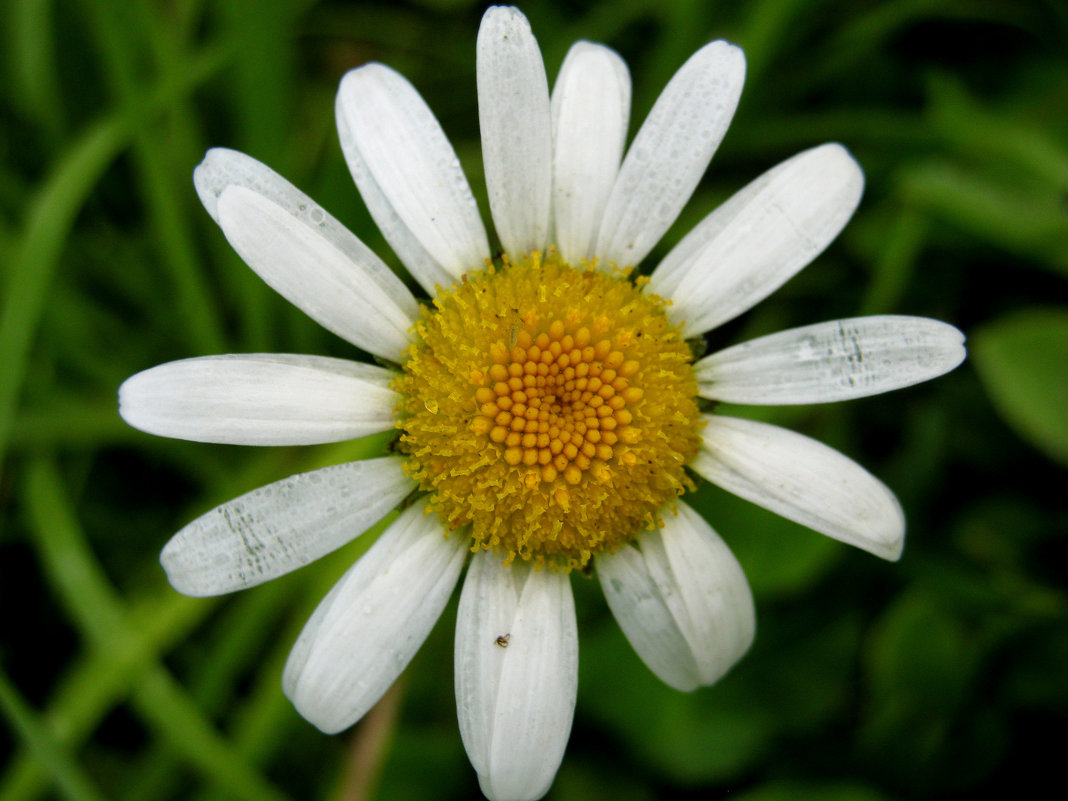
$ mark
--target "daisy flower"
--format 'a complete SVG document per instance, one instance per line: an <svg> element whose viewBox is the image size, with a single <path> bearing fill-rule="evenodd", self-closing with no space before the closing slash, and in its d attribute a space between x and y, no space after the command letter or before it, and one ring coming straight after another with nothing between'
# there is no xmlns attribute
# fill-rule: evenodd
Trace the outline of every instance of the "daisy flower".
<svg viewBox="0 0 1068 801"><path fill-rule="evenodd" d="M858 205L864 178L854 159L837 143L810 149L769 170L706 217L645 277L634 272L686 204L726 131L742 91L745 63L741 49L721 40L705 45L674 74L624 155L630 100L630 74L617 53L582 41L570 49L550 94L542 58L528 22L516 8L494 6L483 17L477 41L477 86L489 211L504 254L496 257L461 165L433 114L412 85L386 66L370 63L345 75L335 105L341 145L357 187L386 240L430 300L421 303L383 262L327 212L265 165L235 151L211 149L194 173L196 192L235 250L261 278L317 322L390 367L318 356L258 354L193 358L156 367L129 378L119 390L122 416L150 433L205 442L275 445L326 443L398 428L393 454L288 477L220 506L177 532L160 557L173 587L192 596L226 593L278 577L349 542L412 496L412 500L320 603L296 642L284 671L284 690L302 715L325 732L341 731L361 718L403 670L438 618L467 565L460 598L455 644L455 688L461 737L487 797L532 800L546 793L561 762L576 703L578 644L570 571L595 572L612 612L638 655L666 684L684 691L715 682L744 654L754 636L754 606L742 569L712 527L681 499L699 477L824 534L892 560L901 555L905 520L893 493L863 468L823 444L769 424L701 412L700 398L737 404L805 404L858 398L917 383L949 371L965 358L961 332L940 322L900 315L822 322L745 342L694 362L690 341L749 309L805 266L834 239Z"/></svg>

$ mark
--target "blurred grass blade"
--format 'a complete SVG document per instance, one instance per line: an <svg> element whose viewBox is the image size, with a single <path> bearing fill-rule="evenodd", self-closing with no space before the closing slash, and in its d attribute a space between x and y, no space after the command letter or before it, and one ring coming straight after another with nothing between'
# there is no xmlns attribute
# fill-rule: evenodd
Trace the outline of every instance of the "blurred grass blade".
<svg viewBox="0 0 1068 801"><path fill-rule="evenodd" d="M858 65L868 60L872 54L888 48L894 38L910 28L935 20L958 20L964 23L978 21L997 21L1009 26L1017 25L1024 27L1034 22L1035 12L1025 3L1005 3L994 0L893 0L888 2L868 4L859 13L847 14L833 37L825 36L826 46L813 56L816 65L810 73L819 83L856 69Z"/></svg>
<svg viewBox="0 0 1068 801"><path fill-rule="evenodd" d="M896 211L893 217L886 215L888 224L878 226L878 244L870 250L873 273L872 279L865 293L859 313L863 315L892 313L899 310L899 305L907 290L915 272L917 261L928 239L930 228L929 221L913 209L907 207Z"/></svg>
<svg viewBox="0 0 1068 801"><path fill-rule="evenodd" d="M130 612L130 622L142 635L135 649L112 651L94 650L80 660L58 689L44 717L60 732L67 747L86 741L103 717L128 696L130 686L155 665L155 660L182 639L214 610L221 599L191 599L168 590L160 598L148 598ZM293 616L292 630L280 636L267 661L274 667L259 673L255 690L247 695L247 703L237 708L234 741L236 750L253 764L265 764L274 749L286 744L279 728L292 719L292 709L280 690L282 669L290 647L316 604L342 571L342 567L316 582L307 594L306 610ZM0 801L34 801L47 789L47 776L39 762L24 752L11 761L0 780ZM305 452L306 460L291 466L299 472L381 454L389 435L383 434ZM255 646L224 622L220 626L228 635L204 656L203 669L212 672L212 681L229 681L230 688L204 687L213 698L230 690L237 677L229 655L236 649L247 651ZM281 597L290 597L293 590L282 583L275 583L241 599L229 617L241 619L243 628L273 610ZM220 498L255 484L270 481L281 466L260 458L244 474L228 476L233 486L219 488ZM368 535L339 553L336 560L340 566L371 545L374 538ZM232 797L223 787L206 787L215 799ZM34 440L33 447L41 448L49 439ZM219 663L230 664L230 670L218 672ZM20 417L19 427L22 434L26 418ZM193 690L199 702L204 694ZM151 792L139 797L152 798Z"/></svg>
<svg viewBox="0 0 1068 801"><path fill-rule="evenodd" d="M5 450L30 351L54 272L77 213L105 168L121 150L128 132L121 116L112 116L94 126L65 153L31 204L23 234L7 267L7 294L0 319L0 362L4 367L4 381L0 383L0 458Z"/></svg>
<svg viewBox="0 0 1068 801"><path fill-rule="evenodd" d="M223 712L230 700L241 695L239 683L249 670L254 670L268 640L273 640L278 634L277 622L293 595L292 585L284 581L270 582L256 593L243 593L224 609L213 627L218 629L219 635L192 669L188 685L190 694L199 708L208 712ZM163 743L158 743L142 757L137 766L130 769L127 775L125 800L141 799L153 801L163 795L170 795L184 779L184 766L176 754ZM300 632L294 632L292 637L282 641L287 648ZM280 696L280 677L273 689Z"/></svg>
<svg viewBox="0 0 1068 801"><path fill-rule="evenodd" d="M60 446L67 447L94 448L126 441L137 442L143 438L141 434L129 426L118 416L115 395L110 394L102 398L97 397L87 398L69 394L63 397L57 397L53 403L39 405L19 413L10 441L11 448L48 448Z"/></svg>
<svg viewBox="0 0 1068 801"><path fill-rule="evenodd" d="M37 457L29 465L24 486L26 505L30 513L35 540L48 577L69 615L95 649L109 654L140 649L143 636L130 622L122 604L87 545L70 505L56 466L47 457ZM139 717L160 737L166 740L205 775L224 786L233 797L247 801L283 801L285 797L244 761L201 714L165 669L157 667L147 671L131 686L132 700Z"/></svg>
<svg viewBox="0 0 1068 801"><path fill-rule="evenodd" d="M57 139L65 124L63 117L64 104L62 100L56 68L55 44L52 38L54 28L52 20L55 12L53 0L20 0L6 5L5 11L9 16L9 32L6 49L11 72L11 81L8 90L14 102L53 139Z"/></svg>
<svg viewBox="0 0 1068 801"><path fill-rule="evenodd" d="M0 669L0 706L20 738L44 767L64 797L72 801L106 801L105 797L99 792L77 762L56 740L11 683L4 672Z"/></svg>
<svg viewBox="0 0 1068 801"><path fill-rule="evenodd" d="M63 153L29 204L22 233L7 266L7 293L0 315L0 362L3 366L4 379L0 384L0 466L6 450L33 343L52 280L77 215L107 167L128 144L131 136L144 119L195 87L217 71L225 63L227 49L216 47L201 52L190 64L187 72L160 86L146 98L139 98L94 124Z"/></svg>
<svg viewBox="0 0 1068 801"><path fill-rule="evenodd" d="M138 168L140 189L148 216L156 233L160 261L169 271L177 303L182 312L181 321L193 347L200 353L217 353L224 350L224 338L220 321L193 248L190 223L177 186L189 187L188 171L184 172L180 183L175 175L168 128L153 129L146 119L133 130L133 151ZM143 89L139 81L137 43L146 36L142 28L126 16L135 7L120 3L101 3L84 0L83 5L102 57L105 74L118 103L126 108L137 108L136 102ZM187 171L196 156L187 153ZM175 67L176 73L181 74L181 65Z"/></svg>
<svg viewBox="0 0 1068 801"><path fill-rule="evenodd" d="M187 635L216 605L168 592L163 598L147 602L152 612L139 615L137 627L141 634L140 649L116 652L93 651L76 662L74 667L58 687L43 718L59 736L64 747L76 748L89 737L107 713L127 698L131 683L142 673L154 665L160 654ZM47 790L48 778L44 765L30 753L21 753L9 762L0 782L0 801L30 801L38 798Z"/></svg>
<svg viewBox="0 0 1068 801"><path fill-rule="evenodd" d="M802 14L812 15L814 3L809 0L763 0L747 4L745 26L739 33L737 43L746 51L746 81L755 83L762 80L766 71L774 61L785 40L794 35L798 18Z"/></svg>

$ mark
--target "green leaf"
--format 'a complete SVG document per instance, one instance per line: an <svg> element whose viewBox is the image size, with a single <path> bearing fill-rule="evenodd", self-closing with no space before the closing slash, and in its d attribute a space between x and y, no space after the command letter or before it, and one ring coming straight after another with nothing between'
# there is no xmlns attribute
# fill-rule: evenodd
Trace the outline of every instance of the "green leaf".
<svg viewBox="0 0 1068 801"><path fill-rule="evenodd" d="M806 609L797 613L780 609L765 625L758 622L758 638L753 648L718 684L689 693L678 692L661 683L636 656L614 622L606 619L601 627L583 627L579 709L613 731L640 760L680 785L733 781L755 766L774 746L777 739L805 733L828 723L847 703L859 632L857 618L845 613L836 619L820 620Z"/></svg>
<svg viewBox="0 0 1068 801"><path fill-rule="evenodd" d="M736 797L734 801L885 801L887 796L863 786L852 784L843 784L805 783L793 781L773 781L754 788Z"/></svg>
<svg viewBox="0 0 1068 801"><path fill-rule="evenodd" d="M1033 119L1015 109L1008 113L1000 109L993 109L969 94L964 84L954 76L938 75L929 81L929 107L931 127L960 153L968 155L980 163L997 164L1028 173L1032 178L1056 190L1068 186L1068 153L1054 135L1040 120ZM1052 87L1045 87L1050 93L1057 91Z"/></svg>
<svg viewBox="0 0 1068 801"><path fill-rule="evenodd" d="M996 409L1021 437L1055 460L1068 465L1068 309L1037 308L1008 314L984 326L971 336L972 361Z"/></svg>
<svg viewBox="0 0 1068 801"><path fill-rule="evenodd" d="M927 781L953 785L964 776L963 768L949 773L947 764L953 764L959 739L954 734L958 718L964 714L978 664L978 648L964 623L936 595L919 588L906 591L889 607L873 632L867 656L867 685L869 692L859 737L865 754L885 775L909 775Z"/></svg>
<svg viewBox="0 0 1068 801"><path fill-rule="evenodd" d="M1068 275L1068 224L1063 211L1063 190L1045 181L1039 181L1021 172L1004 175L999 170L968 167L949 160L938 159L924 162L902 169L899 178L902 195L907 203L966 232L972 236L1062 275Z"/></svg>
<svg viewBox="0 0 1068 801"><path fill-rule="evenodd" d="M641 761L680 784L688 785L734 778L753 766L770 746L776 718L753 700L751 692L739 691L740 666L716 686L684 694L662 684L636 656L612 620L597 630L583 630L579 702L580 712L591 716L615 733Z"/></svg>

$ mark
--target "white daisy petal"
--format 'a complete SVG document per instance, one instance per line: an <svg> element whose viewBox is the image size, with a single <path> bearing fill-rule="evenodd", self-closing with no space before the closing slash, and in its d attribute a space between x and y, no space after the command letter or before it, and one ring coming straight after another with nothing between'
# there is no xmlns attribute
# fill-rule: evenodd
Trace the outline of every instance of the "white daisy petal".
<svg viewBox="0 0 1068 801"><path fill-rule="evenodd" d="M480 774L488 773L495 707L501 670L509 643L519 597L520 578L525 575L525 568L510 569L501 567L500 556L481 550L471 560L460 597L455 639L455 685L460 733L473 768Z"/></svg>
<svg viewBox="0 0 1068 801"><path fill-rule="evenodd" d="M382 64L369 64L346 74L340 85L335 109L341 143L355 180L372 215L392 246L422 285L432 294L436 283L446 287L468 270L479 269L490 254L487 237L475 200L458 159L439 124L421 96L405 78ZM410 253L413 239L423 253ZM424 255L434 262L426 266Z"/></svg>
<svg viewBox="0 0 1068 801"><path fill-rule="evenodd" d="M569 50L554 86L551 101L553 129L553 190L554 240L563 259L572 264L592 257L594 241L608 196L617 176L626 139L631 97L630 77L625 62L613 51L600 45L579 41Z"/></svg>
<svg viewBox="0 0 1068 801"><path fill-rule="evenodd" d="M230 186L243 187L261 195L282 210L286 211L311 232L315 232L328 243L329 249L338 251L353 264L346 270L354 275L343 283L349 287L354 281L364 285L363 292L370 302L381 307L378 317L390 323L387 327L402 326L403 334L418 315L418 304L399 278L369 249L346 228L311 199L267 166L245 154L224 148L212 148L194 171L194 184L202 203L215 221L221 224L218 203L219 196ZM397 337L386 331L376 336L387 342ZM377 355L387 355L366 348ZM259 272L256 264L249 265Z"/></svg>
<svg viewBox="0 0 1068 801"><path fill-rule="evenodd" d="M837 451L805 436L769 424L718 415L705 415L702 432L703 446L691 466L702 477L737 495L798 523L889 560L900 558L904 543L905 520L897 499L885 485L857 464Z"/></svg>
<svg viewBox="0 0 1068 801"><path fill-rule="evenodd" d="M359 240L308 198L263 165L236 152L211 150L193 176L204 205L219 224L233 248L268 285L324 327L368 352L398 362L410 341L408 331L419 310L417 302L401 281Z"/></svg>
<svg viewBox="0 0 1068 801"><path fill-rule="evenodd" d="M383 188L378 185L357 148L351 146L351 135L342 120L338 121L339 132L347 164L366 206L370 211L378 228L413 278L431 295L436 294L436 286L449 287L455 279L420 243L394 209Z"/></svg>
<svg viewBox="0 0 1068 801"><path fill-rule="evenodd" d="M283 675L283 689L301 715L326 733L336 733L354 724L373 706L406 667L440 615L458 579L467 551L463 537L445 537L436 515L424 515L425 502L410 507L381 536L372 548L350 568L315 610L290 653Z"/></svg>
<svg viewBox="0 0 1068 801"><path fill-rule="evenodd" d="M515 7L493 6L484 14L477 40L477 90L483 158L491 212L500 241L506 252L514 256L546 248L549 233L552 171L552 130L548 84L540 51L526 18Z"/></svg>
<svg viewBox="0 0 1068 801"><path fill-rule="evenodd" d="M159 365L128 378L119 389L120 414L127 423L147 433L200 442L254 445L300 445L341 441L391 429L399 396L388 386L397 374L383 368L336 358L281 354L245 354L192 358Z"/></svg>
<svg viewBox="0 0 1068 801"><path fill-rule="evenodd" d="M534 571L521 565L503 566L499 555L482 551L474 557L460 598L456 637L456 689L459 724L465 747L478 774L483 792L492 801L539 799L547 790L561 762L571 728L577 688L577 626L568 576L548 570Z"/></svg>
<svg viewBox="0 0 1068 801"><path fill-rule="evenodd" d="M965 359L964 335L953 326L931 319L903 316L871 316L822 323L780 332L737 345L701 359L694 367L701 396L730 403L771 405L831 402L873 395L916 384L949 372Z"/></svg>
<svg viewBox="0 0 1068 801"><path fill-rule="evenodd" d="M745 60L741 49L723 41L715 41L698 51L678 70L659 97L628 151L608 201L597 240L596 253L602 260L624 266L636 265L643 259L676 219L703 175L734 114L744 82Z"/></svg>
<svg viewBox="0 0 1068 801"><path fill-rule="evenodd" d="M292 476L253 491L220 506L190 523L174 535L162 551L161 562L173 587L184 594L198 597L217 595L254 586L308 564L359 536L398 504L416 485L404 475L400 457L386 457L334 466Z"/></svg>
<svg viewBox="0 0 1068 801"><path fill-rule="evenodd" d="M597 557L597 572L609 606L632 646L649 668L668 685L685 692L717 681L748 650L755 632L755 608L743 570L724 542L692 508L680 502L678 515L667 517L661 529L639 535L637 548L628 545L614 554Z"/></svg>
<svg viewBox="0 0 1068 801"><path fill-rule="evenodd" d="M683 336L697 336L742 313L772 293L822 252L844 227L858 205L863 187L863 174L851 155L839 144L827 144L799 154L769 170L711 213L672 250L651 276L648 291L673 301L667 312L674 321L683 323Z"/></svg>
<svg viewBox="0 0 1068 801"><path fill-rule="evenodd" d="M677 582L662 588L657 585L646 564L644 551L627 544L613 554L599 555L596 560L597 574L610 609L635 651L654 674L668 685L681 691L690 691L700 685L700 675L693 652L665 600L670 593L678 591ZM639 539L648 539L650 534L642 534Z"/></svg>

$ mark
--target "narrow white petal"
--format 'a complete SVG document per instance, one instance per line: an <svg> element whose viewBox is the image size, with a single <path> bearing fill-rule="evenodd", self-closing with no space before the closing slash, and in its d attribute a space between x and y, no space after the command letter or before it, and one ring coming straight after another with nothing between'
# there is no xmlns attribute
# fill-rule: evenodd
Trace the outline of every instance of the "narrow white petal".
<svg viewBox="0 0 1068 801"><path fill-rule="evenodd" d="M571 728L577 688L577 632L573 601L568 576L550 571L533 571L522 565L503 567L499 555L483 551L475 556L461 596L456 638L456 691L461 734L485 795L493 801L521 801L540 798L548 789L562 759Z"/></svg>
<svg viewBox="0 0 1068 801"><path fill-rule="evenodd" d="M653 272L647 290L673 301L668 311L672 319L683 324L683 336L697 336L746 311L773 292L820 254L842 229L858 205L863 188L863 174L852 156L839 144L827 144L799 154L769 170L725 202L685 237Z"/></svg>
<svg viewBox="0 0 1068 801"><path fill-rule="evenodd" d="M405 78L382 64L370 64L347 73L340 85L335 108L341 144L352 173L369 210L393 248L424 287L433 294L436 283L447 286L471 269L481 269L490 252L486 234L475 200L458 159L439 124L421 96ZM423 254L410 253L413 239ZM426 266L424 255L434 262Z"/></svg>
<svg viewBox="0 0 1068 801"><path fill-rule="evenodd" d="M210 149L194 172L194 183L201 201L214 220L221 224L217 200L227 187L238 186L254 191L294 217L306 227L320 235L334 249L339 251L351 261L361 280L377 287L367 295L372 298L383 295L388 299L388 307L381 312L387 317L406 318L404 332L418 314L418 304L399 278L369 249L345 227L307 196L264 164L240 152L221 148Z"/></svg>
<svg viewBox="0 0 1068 801"><path fill-rule="evenodd" d="M400 516L362 558L342 577L313 613L293 648L283 673L283 689L301 715L325 732L334 733L351 726L371 708L405 668L443 610L456 583L466 555L464 537L445 537L437 517L424 514L425 503L416 504Z"/></svg>
<svg viewBox="0 0 1068 801"><path fill-rule="evenodd" d="M294 475L241 496L194 520L174 535L160 556L171 585L180 592L193 596L212 596L254 586L305 565L356 538L396 506L416 485L403 474L401 458L393 456L344 464Z"/></svg>
<svg viewBox="0 0 1068 801"><path fill-rule="evenodd" d="M462 739L472 765L479 774L488 774L495 709L501 670L510 640L521 588L527 570L523 567L503 568L500 555L480 550L471 560L460 597L455 635L455 686L459 727Z"/></svg>
<svg viewBox="0 0 1068 801"><path fill-rule="evenodd" d="M904 545L905 520L897 499L885 485L857 464L837 451L805 436L769 424L717 415L705 415L702 433L703 445L691 467L704 478L739 496L812 529L890 560L899 559Z"/></svg>
<svg viewBox="0 0 1068 801"><path fill-rule="evenodd" d="M307 197L258 162L230 151L212 150L195 172L195 181L204 204L217 221L236 252L268 285L327 329L371 353L398 362L410 342L408 331L419 309L415 299L399 279L365 245Z"/></svg>
<svg viewBox="0 0 1068 801"><path fill-rule="evenodd" d="M388 387L397 374L380 367L335 358L282 354L245 354L191 358L156 366L128 378L119 389L120 414L129 424L148 433L200 442L253 445L298 445L341 441L391 429L399 395Z"/></svg>
<svg viewBox="0 0 1068 801"><path fill-rule="evenodd" d="M742 568L725 543L698 513L686 504L678 501L678 514L667 518L661 531L651 533L650 542L639 541L651 572L661 586L671 586L663 583L669 577L674 579L679 592L667 594L666 600L687 639L695 657L702 685L712 684L725 674L751 645L755 631L755 609L751 593Z"/></svg>
<svg viewBox="0 0 1068 801"><path fill-rule="evenodd" d="M717 681L748 649L755 633L755 612L752 595L741 567L726 545L697 512L680 501L677 515L667 516L661 530L644 533L638 539L638 548L627 546L615 554L597 558L598 575L608 603L630 643L649 668L668 685L685 692Z"/></svg>
<svg viewBox="0 0 1068 801"><path fill-rule="evenodd" d="M421 244L394 209L384 189L378 185L358 150L346 144L352 139L345 122L339 118L338 125L340 137L349 169L365 203L382 234L409 272L429 294L435 295L437 286L448 287L453 283L454 278Z"/></svg>
<svg viewBox="0 0 1068 801"><path fill-rule="evenodd" d="M700 675L693 652L665 600L666 595L678 591L677 585L659 587L646 564L644 551L627 544L614 554L599 556L596 561L597 574L610 609L637 654L655 675L668 685L681 691L690 691L700 685ZM651 536L647 534L640 537L643 541Z"/></svg>
<svg viewBox="0 0 1068 801"><path fill-rule="evenodd" d="M578 657L577 623L568 576L547 570L530 573L523 588L500 677L488 773L480 777L480 783L492 799L521 801L540 798L546 793L560 765L570 734L576 700Z"/></svg>
<svg viewBox="0 0 1068 801"><path fill-rule="evenodd" d="M724 41L715 41L698 50L676 73L661 94L628 151L608 201L597 240L596 256L624 267L638 264L673 223L702 177L734 114L744 82L745 68L744 55L740 49Z"/></svg>
<svg viewBox="0 0 1068 801"><path fill-rule="evenodd" d="M780 332L737 345L701 359L694 367L701 396L711 399L734 403L768 405L831 402L873 395L923 382L954 369L965 359L964 335L953 326L931 319L903 316L872 316L821 323Z"/></svg>
<svg viewBox="0 0 1068 801"><path fill-rule="evenodd" d="M515 7L493 6L484 14L477 40L477 88L483 159L492 216L502 245L507 253L517 256L547 247L549 231L552 172L552 130L548 84L540 51L526 18Z"/></svg>
<svg viewBox="0 0 1068 801"><path fill-rule="evenodd" d="M627 133L631 96L630 76L624 61L612 49L580 40L569 50L554 86L551 101L553 129L553 192L554 240L564 260L574 264L593 257L593 246L607 200L618 173Z"/></svg>

